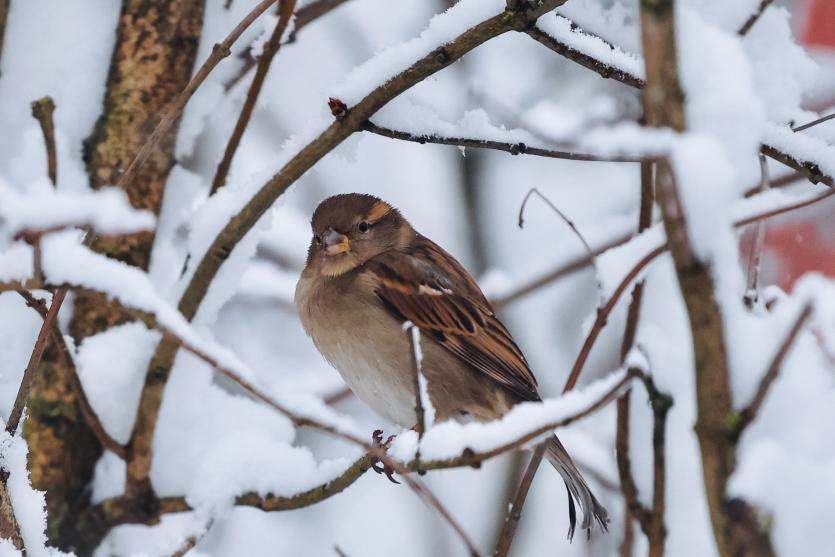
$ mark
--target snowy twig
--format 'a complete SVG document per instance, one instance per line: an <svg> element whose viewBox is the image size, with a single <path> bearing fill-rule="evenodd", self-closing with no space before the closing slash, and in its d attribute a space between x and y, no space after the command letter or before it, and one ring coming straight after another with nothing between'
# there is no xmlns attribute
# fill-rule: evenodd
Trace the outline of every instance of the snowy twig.
<svg viewBox="0 0 835 557"><path fill-rule="evenodd" d="M197 71L184 89L175 98L152 132L145 141L136 155L117 183L119 189L125 190L127 185L131 183L141 167L150 155L154 147L159 143L179 117L187 102L221 60L230 55L230 47L253 22L277 0L262 0L238 24L222 42L215 44L209 57Z"/></svg>
<svg viewBox="0 0 835 557"><path fill-rule="evenodd" d="M47 160L47 169L49 178L53 185L57 184L57 158L55 140L55 132L53 116L55 105L53 100L50 96L46 96L31 103L31 108L32 116L39 122L44 138Z"/></svg>
<svg viewBox="0 0 835 557"><path fill-rule="evenodd" d="M580 153L573 150L557 150L540 147L533 147L523 143L512 143L473 138L457 137L446 137L436 134L423 134L417 135L410 133L380 126L368 121L362 127L363 131L390 138L424 144L428 143L455 146L469 148L481 148L502 151L514 155L524 154L559 159L581 161L616 162L639 162L641 157L621 156L615 155L611 156Z"/></svg>
<svg viewBox="0 0 835 557"><path fill-rule="evenodd" d="M646 81L638 75L619 69L615 69L594 57L590 54L581 52L567 46L535 27L527 32L531 37L567 58L594 71L605 78L611 78L636 88L641 89L646 86ZM835 178L823 173L816 162L801 160L789 153L770 145L764 144L761 149L765 155L783 164L801 172L813 183L823 183L831 187L835 187ZM600 41L615 50L615 46L604 39L595 37ZM585 34L589 33L572 23L573 28L577 29Z"/></svg>
<svg viewBox="0 0 835 557"><path fill-rule="evenodd" d="M555 38L536 25L524 31L533 39L557 53L595 72L605 78L611 78L637 88L642 88L645 83L643 79L619 68L615 68L597 59L592 55L582 52ZM586 31L581 32L586 35L593 36L604 42L605 40Z"/></svg>
<svg viewBox="0 0 835 557"><path fill-rule="evenodd" d="M667 250L667 244L657 247L646 255L626 274L605 304L598 309L596 318L590 330L585 339L564 387L563 392L571 390L576 384L583 367L600 333L606 324L611 313L622 294L631 283L649 263Z"/></svg>
<svg viewBox="0 0 835 557"><path fill-rule="evenodd" d="M70 385L77 398L78 404L85 421L103 447L123 459L126 459L126 448L112 437L107 432L88 400L77 373L77 369L65 340L56 322L52 329L50 340L57 349L63 365L63 369L67 370ZM45 320L48 314L48 309L44 301L35 297L28 291L20 289L19 295L24 298L28 306L35 309Z"/></svg>
<svg viewBox="0 0 835 557"><path fill-rule="evenodd" d="M740 28L737 33L741 36L745 36L759 19L769 5L773 3L773 0L761 0L761 1L757 9L746 21Z"/></svg>
<svg viewBox="0 0 835 557"><path fill-rule="evenodd" d="M747 283L746 292L743 299L747 307L752 308L759 298L759 289L758 285L760 273L761 257L764 248L765 238L765 232L766 220L761 220L757 222L748 263L747 274ZM760 191L763 192L770 188L767 159L761 153L759 156L761 172L761 180Z"/></svg>
<svg viewBox="0 0 835 557"><path fill-rule="evenodd" d="M799 172L810 181L814 183L821 183L835 189L835 179L831 176L824 174L816 163L808 161L803 161L788 153L783 152L776 148L768 145L763 145L761 149L762 153L771 158Z"/></svg>
<svg viewBox="0 0 835 557"><path fill-rule="evenodd" d="M261 91L271 64L281 45L281 38L287 28L295 7L296 0L279 0L279 18L270 39L264 46L263 51L259 58L255 75L248 91L240 113L226 147L222 158L217 167L211 186L210 195L214 193L225 184L228 173L244 132L249 122L256 103Z"/></svg>
<svg viewBox="0 0 835 557"><path fill-rule="evenodd" d="M303 6L296 11L292 29L283 45L295 42L298 33L306 26L348 1L349 0L317 0ZM237 85L246 74L255 67L258 62L258 58L247 57L241 67L236 74L224 87L227 92Z"/></svg>
<svg viewBox="0 0 835 557"><path fill-rule="evenodd" d="M738 440L743 431L755 420L763 404L772 385L777 378L782 364L806 322L812 314L812 304L806 303L790 327L761 380L753 398L747 406L738 412L736 423L731 432L732 438Z"/></svg>
<svg viewBox="0 0 835 557"><path fill-rule="evenodd" d="M35 342L30 358L24 372L5 430L13 436L16 432L25 407L31 387L49 337L56 322L57 316L68 290L65 286L56 290Z"/></svg>
<svg viewBox="0 0 835 557"><path fill-rule="evenodd" d="M544 457L546 447L544 442L538 445L534 450L530 460L522 476L516 493L507 513L504 524L493 555L495 557L506 557L509 553L511 546L521 518L521 514L534 477Z"/></svg>

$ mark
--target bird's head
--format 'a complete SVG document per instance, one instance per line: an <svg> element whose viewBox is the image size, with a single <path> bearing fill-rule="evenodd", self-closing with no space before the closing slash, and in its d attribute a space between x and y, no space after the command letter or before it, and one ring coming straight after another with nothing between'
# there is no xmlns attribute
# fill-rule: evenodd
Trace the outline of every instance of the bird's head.
<svg viewBox="0 0 835 557"><path fill-rule="evenodd" d="M369 195L352 193L333 196L322 201L314 212L311 223L313 235L308 252L306 271L313 274L332 277L341 275L354 269L381 253L406 246L415 233L409 224L394 207L376 197Z"/></svg>

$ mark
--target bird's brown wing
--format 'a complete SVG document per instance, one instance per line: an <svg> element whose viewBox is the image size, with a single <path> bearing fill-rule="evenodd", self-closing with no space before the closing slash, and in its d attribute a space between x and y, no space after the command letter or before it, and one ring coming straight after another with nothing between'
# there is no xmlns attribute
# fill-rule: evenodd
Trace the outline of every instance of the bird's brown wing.
<svg viewBox="0 0 835 557"><path fill-rule="evenodd" d="M409 250L377 256L367 266L376 276L376 292L386 308L401 320L411 322L445 348L522 400L539 400L536 381L522 353L503 324L498 320L474 279L453 257L426 238L418 237Z"/></svg>

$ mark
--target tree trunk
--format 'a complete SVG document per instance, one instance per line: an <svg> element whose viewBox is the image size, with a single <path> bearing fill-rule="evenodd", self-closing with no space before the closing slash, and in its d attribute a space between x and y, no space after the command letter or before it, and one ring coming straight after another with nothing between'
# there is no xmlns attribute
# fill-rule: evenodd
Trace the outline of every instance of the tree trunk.
<svg viewBox="0 0 835 557"><path fill-rule="evenodd" d="M96 189L117 184L121 173L129 164L172 100L188 83L194 64L203 20L204 0L123 0L104 101L104 110L85 146L84 153L92 188ZM50 541L65 550L76 549L82 555L95 549L82 541L76 527L76 519L89 503L88 485L102 448L84 421L65 369L52 348L45 355L29 400L29 417L23 430L30 447L29 467L34 488L46 491L49 522L47 530ZM153 152L134 180L123 187L132 205L159 214L166 180L174 161L176 125ZM77 341L127 321L129 317L99 294L82 292L77 295L70 331ZM152 232L106 241L97 240L92 246L96 251L143 269L148 268L153 240Z"/></svg>

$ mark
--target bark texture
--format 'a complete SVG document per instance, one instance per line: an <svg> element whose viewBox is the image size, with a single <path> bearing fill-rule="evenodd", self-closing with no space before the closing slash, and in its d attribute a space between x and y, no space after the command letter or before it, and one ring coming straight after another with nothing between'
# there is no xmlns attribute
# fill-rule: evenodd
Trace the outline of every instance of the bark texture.
<svg viewBox="0 0 835 557"><path fill-rule="evenodd" d="M92 187L97 189L115 184L172 100L188 83L194 64L203 20L204 0L123 0L116 32L117 36L107 82L103 111L91 135L85 143L84 155ZM66 550L73 549L83 555L91 552L95 541L81 535L76 521L89 504L88 484L102 448L84 419L66 369L54 348L50 346L45 355L29 399L29 416L23 429L30 447L30 471L34 488L45 490L49 521L47 530L50 542ZM156 148L135 179L123 186L133 207L159 213L168 174L174 163L176 125ZM78 292L70 331L77 341L129 320L127 315L103 296L90 292ZM149 265L153 234L145 233L105 241L97 239L92 246L96 251L143 269Z"/></svg>
<svg viewBox="0 0 835 557"><path fill-rule="evenodd" d="M697 420L695 428L701 452L703 476L714 536L719 554L723 557L734 557L746 555L773 555L768 534L759 529L752 510L743 500L727 500L726 487L736 465L736 447L729 425L735 416L730 389L730 376L722 317L714 295L714 283L709 267L694 254L689 238L673 169L666 159L657 164L656 191L672 256L689 319L695 357ZM674 0L641 0L641 26L647 79L643 99L646 121L649 126L668 127L678 131L685 131L684 98L678 79L674 8Z"/></svg>

